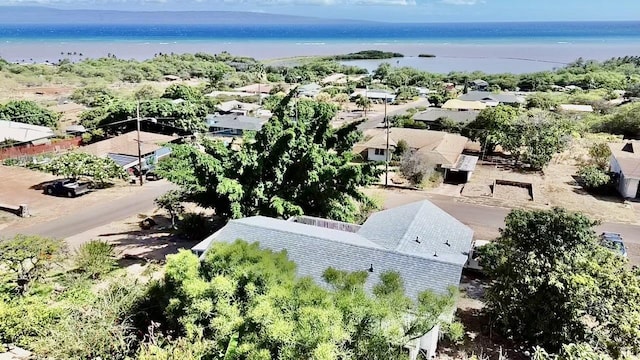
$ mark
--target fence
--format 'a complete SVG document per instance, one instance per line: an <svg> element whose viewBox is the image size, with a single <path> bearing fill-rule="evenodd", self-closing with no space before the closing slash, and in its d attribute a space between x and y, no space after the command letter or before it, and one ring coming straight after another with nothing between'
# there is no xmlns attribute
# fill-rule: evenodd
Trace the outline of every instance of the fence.
<svg viewBox="0 0 640 360"><path fill-rule="evenodd" d="M17 158L38 155L46 153L58 152L68 150L75 147L78 147L82 141L82 137L74 137L76 138L56 141L46 144L17 146L0 149L0 160L11 158Z"/></svg>

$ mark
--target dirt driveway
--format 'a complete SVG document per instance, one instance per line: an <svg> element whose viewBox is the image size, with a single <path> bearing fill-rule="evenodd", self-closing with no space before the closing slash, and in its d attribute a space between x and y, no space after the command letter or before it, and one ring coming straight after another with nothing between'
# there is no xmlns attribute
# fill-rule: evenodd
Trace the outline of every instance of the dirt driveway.
<svg viewBox="0 0 640 360"><path fill-rule="evenodd" d="M49 174L18 167L11 167L0 165L0 203L12 205L26 204L32 217L27 219L21 218L7 212L0 212L0 235L2 229L10 225L20 226L53 219L103 201L111 201L131 194L137 190L137 186L122 184L106 189L102 189L74 198L57 197L44 194L41 185L58 177Z"/></svg>

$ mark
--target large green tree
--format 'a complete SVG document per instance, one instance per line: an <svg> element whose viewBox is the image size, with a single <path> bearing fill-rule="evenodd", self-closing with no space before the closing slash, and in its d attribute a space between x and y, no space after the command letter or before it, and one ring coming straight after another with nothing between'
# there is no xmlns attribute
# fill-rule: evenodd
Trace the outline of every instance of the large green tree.
<svg viewBox="0 0 640 360"><path fill-rule="evenodd" d="M334 130L330 123L336 112L335 105L299 99L294 105L290 103L291 97L287 96L275 110L274 116L254 135L246 136L240 150L232 150L220 141L203 140L204 152L192 145L179 145L174 147L172 158L159 164L161 171L166 178L182 187L188 197L204 206L214 208L219 215L236 218L258 214L277 217L287 217L303 214L326 217L347 221L355 221L361 204L370 204L370 199L360 191L360 187L373 183L380 173L373 164L352 164L352 145L361 138L355 123Z"/></svg>
<svg viewBox="0 0 640 360"><path fill-rule="evenodd" d="M44 170L48 171L56 175L73 178L87 177L99 184L103 184L114 179L125 179L127 175L126 171L119 165L109 158L102 158L91 154L71 152L58 157L46 164Z"/></svg>
<svg viewBox="0 0 640 360"><path fill-rule="evenodd" d="M481 261L492 281L486 295L487 310L495 327L504 334L545 348L554 352L560 350L563 344L588 343L596 350L608 353L615 357L629 353L640 354L640 304L636 301L640 296L640 272L629 270L627 260L617 253L601 247L593 230L595 222L581 214L556 208L552 210L514 210L506 217L506 225L497 241L481 250Z"/></svg>
<svg viewBox="0 0 640 360"><path fill-rule="evenodd" d="M514 107L506 105L501 105L494 107L489 107L481 111L475 120L467 124L464 130L464 134L472 140L480 142L483 152L488 153L493 152L496 146L505 142L505 135L509 126L515 122L520 112Z"/></svg>
<svg viewBox="0 0 640 360"><path fill-rule="evenodd" d="M168 257L164 281L150 295L151 302L159 302L154 308L163 310L163 330L182 336L195 345L193 349L210 358L241 359L406 359L405 343L419 337L441 322L442 313L453 310L454 294L436 295L428 291L422 292L415 301L405 296L402 280L396 272L383 273L372 294L366 292L364 286L369 272L350 273L332 269L325 271L324 277L329 289L321 287L309 278L297 278L294 263L288 260L285 252L276 253L258 248L260 244L237 241L233 244L215 243L202 262L190 252L184 251ZM150 356L148 349L143 349L141 357Z"/></svg>
<svg viewBox="0 0 640 360"><path fill-rule="evenodd" d="M172 133L177 129L189 132L201 132L207 130L207 126L204 119L207 114L208 110L207 106L201 102L193 102L187 101L179 103L174 103L169 99L164 98L144 101L140 102L140 116L145 119L152 118L157 119L157 126L166 125ZM128 129L135 129L136 123L127 119L135 119L137 115L137 102L121 100L112 102L107 105L89 110L82 113L80 117L81 125L92 128L98 126L109 132L122 131ZM177 95L172 92L170 95ZM109 125L116 123L118 125Z"/></svg>
<svg viewBox="0 0 640 360"><path fill-rule="evenodd" d="M28 124L44 126L54 128L58 126L60 115L40 106L33 101L23 100L14 100L2 105L0 103L0 120L14 121Z"/></svg>

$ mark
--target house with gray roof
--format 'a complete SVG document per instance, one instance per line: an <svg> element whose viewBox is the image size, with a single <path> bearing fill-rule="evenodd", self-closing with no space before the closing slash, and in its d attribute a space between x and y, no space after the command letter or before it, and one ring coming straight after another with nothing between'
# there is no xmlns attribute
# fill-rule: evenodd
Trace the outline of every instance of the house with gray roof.
<svg viewBox="0 0 640 360"><path fill-rule="evenodd" d="M500 92L502 93L496 93L485 91L470 91L458 97L459 100L468 101L478 101L484 103L489 106L496 106L501 104L519 106L525 102L524 98L514 95L515 94Z"/></svg>
<svg viewBox="0 0 640 360"><path fill-rule="evenodd" d="M210 132L217 135L222 135L241 136L246 131L259 131L268 120L266 119L236 114L228 114L226 115L208 115L205 119L208 125Z"/></svg>
<svg viewBox="0 0 640 360"><path fill-rule="evenodd" d="M473 235L472 230L432 203L426 200L374 213L361 225L349 224L331 220L308 217L298 217L287 220L256 216L228 221L227 225L192 248L193 252L202 257L214 242L231 243L239 239L252 243L257 242L264 248L277 252L285 250L289 258L297 264L297 275L301 277L311 277L319 284L326 284L322 276L325 270L330 267L345 271L366 271L370 273L365 285L366 291L371 291L382 273L392 271L399 273L403 279L407 295L415 300L421 291L430 290L443 295L450 286L458 287L463 267L467 259ZM415 345L427 353L429 358L434 355L439 330L435 328L417 341Z"/></svg>
<svg viewBox="0 0 640 360"><path fill-rule="evenodd" d="M314 98L319 94L322 88L323 87L316 83L308 83L310 84L300 85L297 90L299 96Z"/></svg>
<svg viewBox="0 0 640 360"><path fill-rule="evenodd" d="M480 79L477 79L470 82L470 84L471 88L478 91L487 91L489 88L489 83L484 80Z"/></svg>
<svg viewBox="0 0 640 360"><path fill-rule="evenodd" d="M224 102L220 104L216 105L216 108L220 114L232 114L247 115L261 108L261 106L257 104L248 103L244 103L236 100L232 100L230 101Z"/></svg>
<svg viewBox="0 0 640 360"><path fill-rule="evenodd" d="M611 152L610 163L610 171L618 175L614 178L619 193L625 198L640 199L640 141L635 141L629 140L624 143L612 143L608 144Z"/></svg>
<svg viewBox="0 0 640 360"><path fill-rule="evenodd" d="M469 110L471 111L458 111L449 109L435 108L429 108L422 112L417 113L413 116L413 120L425 123L429 129L436 130L440 129L440 121L443 119L448 119L456 123L464 124L475 120L479 113L479 111Z"/></svg>

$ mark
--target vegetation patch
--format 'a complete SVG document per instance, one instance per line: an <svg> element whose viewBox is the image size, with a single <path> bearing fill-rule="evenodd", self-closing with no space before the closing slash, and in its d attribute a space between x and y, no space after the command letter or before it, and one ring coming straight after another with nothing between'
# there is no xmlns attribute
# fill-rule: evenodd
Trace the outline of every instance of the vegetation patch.
<svg viewBox="0 0 640 360"><path fill-rule="evenodd" d="M405 57L400 53L392 52L388 52L377 50L366 50L357 52L339 55L328 56L323 59L328 60L340 60L338 61L347 60L364 60L387 59Z"/></svg>

